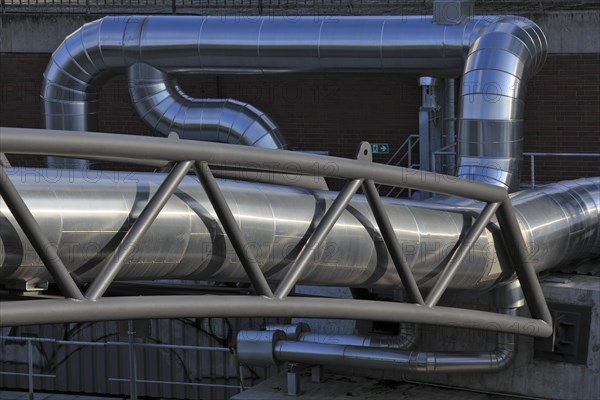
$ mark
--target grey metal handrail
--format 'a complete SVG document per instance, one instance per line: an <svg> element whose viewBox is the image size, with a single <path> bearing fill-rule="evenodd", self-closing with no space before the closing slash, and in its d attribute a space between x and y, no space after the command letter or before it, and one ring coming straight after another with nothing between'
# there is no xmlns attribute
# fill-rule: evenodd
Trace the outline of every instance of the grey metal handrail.
<svg viewBox="0 0 600 400"><path fill-rule="evenodd" d="M25 342L27 346L27 362L28 368L27 373L0 371L0 376L27 376L28 380L28 391L30 399L34 400L34 378L57 378L57 374L51 374L35 373L33 363L33 343L48 343L69 346L111 347L129 347L129 356L130 376L127 378L108 378L108 381L129 382L130 386L130 400L137 400L137 383L151 383L169 385L175 385L209 387L217 387L237 389L241 392L245 390L246 386L243 381L242 365L238 371L239 384L235 385L212 383L190 382L179 382L156 380L149 380L137 379L137 357L135 351L136 348L174 349L188 351L199 351L220 352L232 355L230 348L207 346L177 345L158 343L142 343L133 341L133 320L128 322L128 341L95 341L63 340L50 338L12 336L0 336L0 341L6 341Z"/></svg>

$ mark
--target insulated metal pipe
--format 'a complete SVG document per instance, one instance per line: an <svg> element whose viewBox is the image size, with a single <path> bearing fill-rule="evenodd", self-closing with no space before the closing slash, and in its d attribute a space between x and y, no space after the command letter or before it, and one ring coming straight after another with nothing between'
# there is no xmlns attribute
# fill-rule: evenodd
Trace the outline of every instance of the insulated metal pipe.
<svg viewBox="0 0 600 400"><path fill-rule="evenodd" d="M6 171L51 243L55 244L68 271L83 282L93 280L131 222L156 191L164 178L161 174L85 171L38 170L34 175L28 169L10 169ZM145 235L137 242L134 254L128 258L117 276L117 280L146 279L191 279L239 282L247 280L247 276L206 195L196 178L187 176ZM290 263L335 197L335 193L228 181L222 181L219 185L239 227L269 282L281 282ZM530 249L529 260L537 271L600 254L600 177L561 183L519 193L513 199L520 228ZM375 219L365 198L357 194L353 199L309 262L300 279L300 283L356 287L399 287L401 281L380 236ZM475 216L469 208L448 206L438 209L436 204L385 199L384 205L408 263L420 288L430 288L465 230L471 226ZM477 241L448 287L457 289L487 289L511 274L493 221ZM0 202L2 224L0 248L0 281L41 279L51 281L51 277L4 202Z"/></svg>
<svg viewBox="0 0 600 400"><path fill-rule="evenodd" d="M285 148L285 141L276 124L265 114L249 104L231 99L195 99L185 94L173 76L147 64L137 63L128 68L129 91L136 111L140 117L149 127L162 136L166 136L171 132L176 132L181 139L186 139L238 144L267 148Z"/></svg>
<svg viewBox="0 0 600 400"><path fill-rule="evenodd" d="M148 65L165 81L163 74L183 72L248 73L338 71L377 72L408 71L438 76L462 77L459 123L459 174L464 177L516 189L519 181L519 163L522 153L522 120L526 82L543 65L546 49L546 39L537 25L521 17L472 17L457 25L435 24L431 17L298 17L293 19L273 16L245 19L235 17L157 16L104 17L85 25L68 37L55 52L45 74L41 92L46 128L87 131L96 129L99 91L107 77L129 68L135 101L148 97L143 95L145 88L136 82L142 72L149 72L140 63ZM185 119L176 96L184 96L172 85L161 92L165 97L164 115L158 118L163 106L145 114L154 126L183 126ZM138 110L153 110L154 99L150 103L137 102ZM247 115L238 115L240 121L247 121ZM264 125L263 121L251 125L257 127ZM236 138L237 134L221 135Z"/></svg>
<svg viewBox="0 0 600 400"><path fill-rule="evenodd" d="M283 362L301 363L311 365L330 365L337 366L395 370L410 372L434 373L481 372L497 372L507 367L514 359L517 345L515 333L497 332L496 346L492 351L470 352L440 352L406 351L403 343L399 343L397 338L385 337L381 339L368 336L334 335L322 335L311 333L302 333L295 339L281 333L277 335L272 332L268 334L252 331L241 331L238 335L238 350L239 358L242 363L253 364L270 360L274 365ZM498 310L505 315L516 316L519 308L505 305ZM513 291L515 285L508 285L505 290ZM263 349L257 353L256 349Z"/></svg>

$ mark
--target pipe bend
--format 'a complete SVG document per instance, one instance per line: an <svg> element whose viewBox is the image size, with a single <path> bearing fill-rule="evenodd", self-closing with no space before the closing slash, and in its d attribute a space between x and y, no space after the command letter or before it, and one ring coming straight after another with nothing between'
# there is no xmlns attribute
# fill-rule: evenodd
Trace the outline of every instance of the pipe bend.
<svg viewBox="0 0 600 400"><path fill-rule="evenodd" d="M241 144L276 149L285 148L285 142L276 124L264 113L247 103L231 99L196 99L185 94L175 79L165 72L144 63L136 63L128 68L127 72L129 89L134 107L139 117L157 134L166 136L174 130L183 139Z"/></svg>
<svg viewBox="0 0 600 400"><path fill-rule="evenodd" d="M460 104L460 111L458 133L458 176L465 178L505 187L511 192L515 191L519 188L523 147L523 126L524 102L527 81L540 70L545 61L547 50L546 38L539 27L533 22L524 18L502 16L479 28L479 34L473 38L467 55L462 77L459 100Z"/></svg>

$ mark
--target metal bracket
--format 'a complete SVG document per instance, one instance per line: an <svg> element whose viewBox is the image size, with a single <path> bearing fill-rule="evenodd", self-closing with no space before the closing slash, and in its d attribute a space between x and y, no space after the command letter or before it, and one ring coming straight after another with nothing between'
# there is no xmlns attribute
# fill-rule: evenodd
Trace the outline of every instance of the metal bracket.
<svg viewBox="0 0 600 400"><path fill-rule="evenodd" d="M569 363L587 365L591 318L591 307L587 306L553 303L549 303L550 312L553 318L554 323L552 336L541 339L535 339L534 344L534 357L540 359Z"/></svg>

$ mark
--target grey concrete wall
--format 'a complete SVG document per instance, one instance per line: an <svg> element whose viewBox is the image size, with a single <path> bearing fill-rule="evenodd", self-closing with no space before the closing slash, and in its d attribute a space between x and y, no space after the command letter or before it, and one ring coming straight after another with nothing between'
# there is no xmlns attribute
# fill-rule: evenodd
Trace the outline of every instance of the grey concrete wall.
<svg viewBox="0 0 600 400"><path fill-rule="evenodd" d="M50 53L54 51L65 37L86 22L99 17L92 15L7 14L0 16L0 53ZM544 12L525 15L539 24L548 37L550 53L574 54L579 53L600 53L600 10L589 10L587 11L576 11ZM390 14L389 10L382 10L382 14ZM221 12L216 15L225 15Z"/></svg>
<svg viewBox="0 0 600 400"><path fill-rule="evenodd" d="M92 16L78 15L42 15L28 14L24 15L16 14L5 14L0 17L0 53L51 53L58 47L65 37L80 27L87 22L96 19Z"/></svg>

